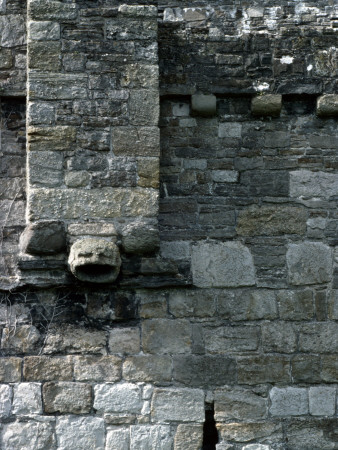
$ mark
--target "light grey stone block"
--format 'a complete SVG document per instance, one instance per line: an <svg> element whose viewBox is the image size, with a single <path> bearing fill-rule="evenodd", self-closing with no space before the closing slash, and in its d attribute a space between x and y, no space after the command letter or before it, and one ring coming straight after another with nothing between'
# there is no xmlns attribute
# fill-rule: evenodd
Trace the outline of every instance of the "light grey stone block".
<svg viewBox="0 0 338 450"><path fill-rule="evenodd" d="M298 244L289 244L286 256L288 269L289 282L294 285L303 285L320 284L328 282L332 279L332 250L326 245L320 242L306 242Z"/></svg>
<svg viewBox="0 0 338 450"><path fill-rule="evenodd" d="M14 385L13 410L13 414L20 415L25 415L42 414L42 406L41 383L20 383Z"/></svg>
<svg viewBox="0 0 338 450"><path fill-rule="evenodd" d="M64 416L62 417L58 417L56 421L56 432L58 443L58 450L84 450L88 449L93 450L100 450L104 449L105 435L104 420L96 417L84 417Z"/></svg>
<svg viewBox="0 0 338 450"><path fill-rule="evenodd" d="M116 381L120 379L121 375L121 369L122 359L119 357L110 355L100 357L91 355L89 356L74 356L74 378L78 381L92 381L98 383L104 381Z"/></svg>
<svg viewBox="0 0 338 450"><path fill-rule="evenodd" d="M76 19L77 15L77 5L73 4L66 4L59 1L50 0L47 2L44 0L33 0L29 2L28 14L31 19L39 21L42 20L58 20L56 21L72 20Z"/></svg>
<svg viewBox="0 0 338 450"><path fill-rule="evenodd" d="M54 418L42 419L31 420L27 422L15 422L3 425L0 444L1 449L6 450L20 449L25 450L31 448L31 444L34 443L34 450L45 450L54 448L56 443L53 430L53 426ZM68 446L67 450L71 450Z"/></svg>
<svg viewBox="0 0 338 450"><path fill-rule="evenodd" d="M26 26L25 21L23 15L17 14L9 14L0 17L0 28L1 32L0 39L0 47L10 48L15 47L26 44Z"/></svg>
<svg viewBox="0 0 338 450"><path fill-rule="evenodd" d="M292 353L296 351L297 347L297 336L295 331L295 327L291 324L286 322L279 322L275 323L268 323L262 325L262 342L263 348L266 353L274 352L283 353Z"/></svg>
<svg viewBox="0 0 338 450"><path fill-rule="evenodd" d="M316 386L314 387L310 387L309 392L309 404L310 414L314 416L331 416L335 414L336 398L336 387L322 386Z"/></svg>
<svg viewBox="0 0 338 450"><path fill-rule="evenodd" d="M271 415L283 417L284 416L297 416L307 414L309 409L308 404L308 393L307 389L303 388L296 388L292 387L282 388L273 387L270 392L270 396L271 402L270 411Z"/></svg>
<svg viewBox="0 0 338 450"><path fill-rule="evenodd" d="M232 122L225 122L219 124L218 135L219 138L240 138L242 133L242 126L240 123Z"/></svg>
<svg viewBox="0 0 338 450"><path fill-rule="evenodd" d="M50 125L54 122L55 118L55 108L54 106L44 102L30 102L28 105L28 118L30 125L38 125L43 124Z"/></svg>
<svg viewBox="0 0 338 450"><path fill-rule="evenodd" d="M214 182L221 183L234 183L238 181L239 174L237 171L231 170L215 170L211 172L212 179Z"/></svg>
<svg viewBox="0 0 338 450"><path fill-rule="evenodd" d="M139 356L127 357L123 364L123 379L130 381L134 381L145 382L150 381L163 382L171 380L171 358L167 356L155 355L137 355Z"/></svg>
<svg viewBox="0 0 338 450"><path fill-rule="evenodd" d="M227 388L216 390L214 394L215 410L215 422L223 422L239 420L257 420L266 418L267 412L267 396L265 394L263 389L247 389L239 387L231 387Z"/></svg>
<svg viewBox="0 0 338 450"><path fill-rule="evenodd" d="M140 413L143 403L140 386L130 383L121 383L119 384L108 384L96 385L94 388L94 408L99 412L113 412L119 413L123 412L134 413Z"/></svg>
<svg viewBox="0 0 338 450"><path fill-rule="evenodd" d="M336 196L338 192L338 174L318 171L318 172L303 169L291 172L290 173L290 197L309 199L318 197L326 200L332 196Z"/></svg>
<svg viewBox="0 0 338 450"><path fill-rule="evenodd" d="M10 416L11 412L12 402L13 393L12 392L12 387L8 385L0 385L0 418L5 418L9 416Z"/></svg>
<svg viewBox="0 0 338 450"><path fill-rule="evenodd" d="M167 425L132 425L130 428L130 450L147 450L152 449L171 450L173 438L170 434L170 427Z"/></svg>
<svg viewBox="0 0 338 450"><path fill-rule="evenodd" d="M107 433L105 450L109 450L117 449L122 450L130 450L130 446L129 445L130 441L129 436L130 433L128 428L117 428L119 429L108 430Z"/></svg>
<svg viewBox="0 0 338 450"><path fill-rule="evenodd" d="M194 285L198 287L229 287L250 286L255 284L256 280L253 259L249 249L239 242L234 241L225 243L213 242L202 242L192 247L192 272Z"/></svg>
<svg viewBox="0 0 338 450"><path fill-rule="evenodd" d="M152 416L152 420L160 423L169 421L192 422L202 423L205 419L204 404L204 392L199 389L177 388L162 388L160 389L155 389L153 395L151 411Z"/></svg>

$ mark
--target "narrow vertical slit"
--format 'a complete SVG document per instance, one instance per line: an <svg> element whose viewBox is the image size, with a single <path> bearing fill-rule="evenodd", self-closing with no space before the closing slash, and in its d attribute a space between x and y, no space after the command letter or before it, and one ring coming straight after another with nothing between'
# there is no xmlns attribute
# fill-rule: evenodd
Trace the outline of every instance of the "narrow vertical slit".
<svg viewBox="0 0 338 450"><path fill-rule="evenodd" d="M203 430L203 439L202 450L215 450L218 442L218 434L214 417L214 403L205 403L205 420Z"/></svg>

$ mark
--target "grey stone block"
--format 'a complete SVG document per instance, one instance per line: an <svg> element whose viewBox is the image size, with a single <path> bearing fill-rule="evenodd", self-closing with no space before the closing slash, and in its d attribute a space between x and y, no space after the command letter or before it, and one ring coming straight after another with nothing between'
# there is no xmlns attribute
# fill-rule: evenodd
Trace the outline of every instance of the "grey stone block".
<svg viewBox="0 0 338 450"><path fill-rule="evenodd" d="M245 327L238 327L222 326L224 327L208 328L204 328L203 333L206 350L211 353L229 353L245 351L252 351L258 349L260 329L256 327L249 326Z"/></svg>
<svg viewBox="0 0 338 450"><path fill-rule="evenodd" d="M103 450L105 443L105 428L103 418L92 417L60 416L56 420L56 427L55 427L59 450L67 450L71 449L78 450L87 448L93 450Z"/></svg>
<svg viewBox="0 0 338 450"><path fill-rule="evenodd" d="M59 413L82 414L90 412L92 404L92 398L91 385L83 383L65 382L53 383L55 382L48 382L43 385L43 392L44 408L46 413Z"/></svg>
<svg viewBox="0 0 338 450"><path fill-rule="evenodd" d="M36 420L30 420L26 422L15 421L15 422L3 425L0 442L2 449L22 449L27 448L27 443L34 443L35 450L53 449L56 443L53 427L55 419L53 418L36 418Z"/></svg>
<svg viewBox="0 0 338 450"><path fill-rule="evenodd" d="M225 441L233 441L241 444L255 440L263 442L278 442L282 441L283 432L281 424L267 421L263 422L254 421L256 422L250 422L238 423L234 422L225 424L219 424L217 428L221 439Z"/></svg>
<svg viewBox="0 0 338 450"><path fill-rule="evenodd" d="M332 250L326 245L320 242L306 242L298 244L290 244L286 255L288 270L289 282L294 285L303 285L320 284L328 282L332 279Z"/></svg>
<svg viewBox="0 0 338 450"><path fill-rule="evenodd" d="M225 122L219 124L218 135L219 138L241 138L242 134L242 124L234 122Z"/></svg>
<svg viewBox="0 0 338 450"><path fill-rule="evenodd" d="M76 381L90 381L95 382L110 381L108 382L117 381L121 378L121 372L122 358L115 356L73 356L74 366L74 377Z"/></svg>
<svg viewBox="0 0 338 450"><path fill-rule="evenodd" d="M64 225L62 222L47 221L49 222L39 222L28 225L21 236L20 241L21 250L25 253L46 255L59 253L64 251L66 247L66 235Z"/></svg>
<svg viewBox="0 0 338 450"><path fill-rule="evenodd" d="M207 287L229 287L250 286L255 284L256 280L253 259L249 249L239 242L234 241L225 243L211 242L210 243L204 242L199 243L192 248L192 268L193 282L195 286L204 288Z"/></svg>
<svg viewBox="0 0 338 450"><path fill-rule="evenodd" d="M266 353L274 352L283 353L292 353L296 351L297 347L297 335L295 331L295 326L289 323L285 322L273 322L275 323L262 324L262 342L263 348Z"/></svg>
<svg viewBox="0 0 338 450"><path fill-rule="evenodd" d="M20 415L27 415L42 414L42 406L41 383L20 383L15 385L14 386L13 409L13 414Z"/></svg>
<svg viewBox="0 0 338 450"><path fill-rule="evenodd" d="M336 196L338 191L338 174L323 172L321 171L315 172L303 169L291 172L290 173L290 197L299 197L303 199L315 198L318 197L326 200L332 196Z"/></svg>
<svg viewBox="0 0 338 450"><path fill-rule="evenodd" d="M191 98L192 113L204 117L208 117L216 115L216 96L211 94L206 95L200 94L193 94Z"/></svg>
<svg viewBox="0 0 338 450"><path fill-rule="evenodd" d="M33 381L37 380L42 381L71 381L73 378L73 363L72 358L68 356L62 357L57 357L53 358L44 356L28 356L24 358L24 364L23 373L25 381Z"/></svg>
<svg viewBox="0 0 338 450"><path fill-rule="evenodd" d="M177 431L175 435L174 446L174 450L194 450L202 446L203 438L203 428L202 424L178 424Z"/></svg>
<svg viewBox="0 0 338 450"><path fill-rule="evenodd" d="M338 115L338 95L334 94L326 94L317 98L317 107L316 111L318 116L321 117L337 117Z"/></svg>
<svg viewBox="0 0 338 450"><path fill-rule="evenodd" d="M143 402L141 394L141 388L137 384L127 383L121 383L117 384L97 384L94 388L94 403L93 407L99 412L118 413L126 412L131 413L140 413L143 405Z"/></svg>
<svg viewBox="0 0 338 450"><path fill-rule="evenodd" d="M159 249L160 241L158 228L151 223L144 221L140 221L129 224L123 228L122 233L122 244L123 248L126 253L142 254L147 253L153 253Z"/></svg>
<svg viewBox="0 0 338 450"><path fill-rule="evenodd" d="M28 23L28 33L29 39L36 41L41 41L60 40L60 25L58 22L48 21L42 21L34 22L32 21Z"/></svg>
<svg viewBox="0 0 338 450"><path fill-rule="evenodd" d="M262 355L263 356L241 357L238 358L238 384L247 384L252 385L264 383L286 383L291 382L290 369L290 361L288 357L277 355L278 356Z"/></svg>
<svg viewBox="0 0 338 450"><path fill-rule="evenodd" d="M10 383L17 382L21 381L21 377L22 359L17 357L11 357L7 358L3 357L0 360L0 383Z"/></svg>
<svg viewBox="0 0 338 450"><path fill-rule="evenodd" d="M12 387L8 385L0 385L0 418L3 419L11 415L12 401L13 394L12 391Z"/></svg>
<svg viewBox="0 0 338 450"><path fill-rule="evenodd" d="M336 400L336 387L322 386L316 386L314 387L310 387L309 392L309 406L310 414L314 416L332 416L335 414Z"/></svg>
<svg viewBox="0 0 338 450"><path fill-rule="evenodd" d="M170 425L132 425L130 428L130 450L143 450L152 449L171 450L173 438L170 434Z"/></svg>
<svg viewBox="0 0 338 450"><path fill-rule="evenodd" d="M204 402L204 392L199 389L177 388L159 388L154 390L151 409L152 420L159 423L171 421L188 422L194 422L201 423L205 421Z"/></svg>
<svg viewBox="0 0 338 450"><path fill-rule="evenodd" d="M136 355L138 356L127 357L123 364L123 378L128 381L149 382L149 381L158 382L167 382L171 380L172 365L170 357L159 355Z"/></svg>
<svg viewBox="0 0 338 450"><path fill-rule="evenodd" d="M113 449L115 448L121 450L128 450L130 449L129 442L130 444L130 440L129 438L130 432L128 428L117 428L119 429L108 430L107 432L106 443L106 449Z"/></svg>
<svg viewBox="0 0 338 450"><path fill-rule="evenodd" d="M77 15L77 5L73 4L66 4L59 1L50 1L46 2L43 0L35 0L30 2L29 3L28 14L31 19L39 21L40 20L58 20L62 21L66 20L72 20L76 19Z"/></svg>
<svg viewBox="0 0 338 450"><path fill-rule="evenodd" d="M136 354L140 352L140 331L138 327L131 328L115 328L110 331L108 344L110 353L117 354Z"/></svg>
<svg viewBox="0 0 338 450"><path fill-rule="evenodd" d="M277 95L271 94L267 94L259 96L253 97L251 103L251 111L253 115L258 116L265 116L278 117L280 114L282 106L282 96L278 94Z"/></svg>
<svg viewBox="0 0 338 450"><path fill-rule="evenodd" d="M307 389L303 388L295 388L293 387L281 388L273 387L270 392L271 405L269 410L271 415L280 417L287 416L298 416L308 414L309 410L308 399L308 393Z"/></svg>
<svg viewBox="0 0 338 450"><path fill-rule="evenodd" d="M338 332L338 324L335 322L331 322L327 322L313 323L306 324L301 327L299 337L299 350L303 352L320 353L334 353L338 351L338 342L337 338Z"/></svg>
<svg viewBox="0 0 338 450"><path fill-rule="evenodd" d="M261 389L257 388L249 389L238 387L229 387L217 390L214 392L215 411L215 422L224 422L240 420L247 421L264 419L267 415L267 391L263 388Z"/></svg>
<svg viewBox="0 0 338 450"><path fill-rule="evenodd" d="M192 329L189 320L179 319L174 320L170 319L154 319L152 320L145 320L142 325L142 337L143 351L147 353L157 353L161 354L180 353L191 353L192 337Z"/></svg>

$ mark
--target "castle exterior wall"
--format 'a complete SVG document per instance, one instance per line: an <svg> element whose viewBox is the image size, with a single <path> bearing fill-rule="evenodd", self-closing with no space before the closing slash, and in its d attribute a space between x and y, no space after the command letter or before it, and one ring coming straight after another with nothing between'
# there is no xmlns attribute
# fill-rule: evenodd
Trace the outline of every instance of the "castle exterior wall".
<svg viewBox="0 0 338 450"><path fill-rule="evenodd" d="M337 448L338 324L337 244L337 128L338 106L337 81L337 8L326 2L236 2L138 2L31 0L0 0L0 96L1 100L0 161L0 449L195 450L309 450Z"/></svg>

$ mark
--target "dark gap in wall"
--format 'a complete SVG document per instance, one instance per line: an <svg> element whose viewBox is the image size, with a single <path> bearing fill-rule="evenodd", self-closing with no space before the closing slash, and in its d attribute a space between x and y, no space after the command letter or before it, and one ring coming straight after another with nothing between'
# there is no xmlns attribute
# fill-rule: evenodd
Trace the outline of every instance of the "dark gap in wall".
<svg viewBox="0 0 338 450"><path fill-rule="evenodd" d="M297 94L291 95L283 95L283 102L282 106L285 112L289 115L296 115L311 114L315 112L316 108L316 103L317 95L305 94Z"/></svg>
<svg viewBox="0 0 338 450"><path fill-rule="evenodd" d="M218 434L214 417L214 403L205 403L205 420L203 428L203 439L202 450L215 450L218 442Z"/></svg>

